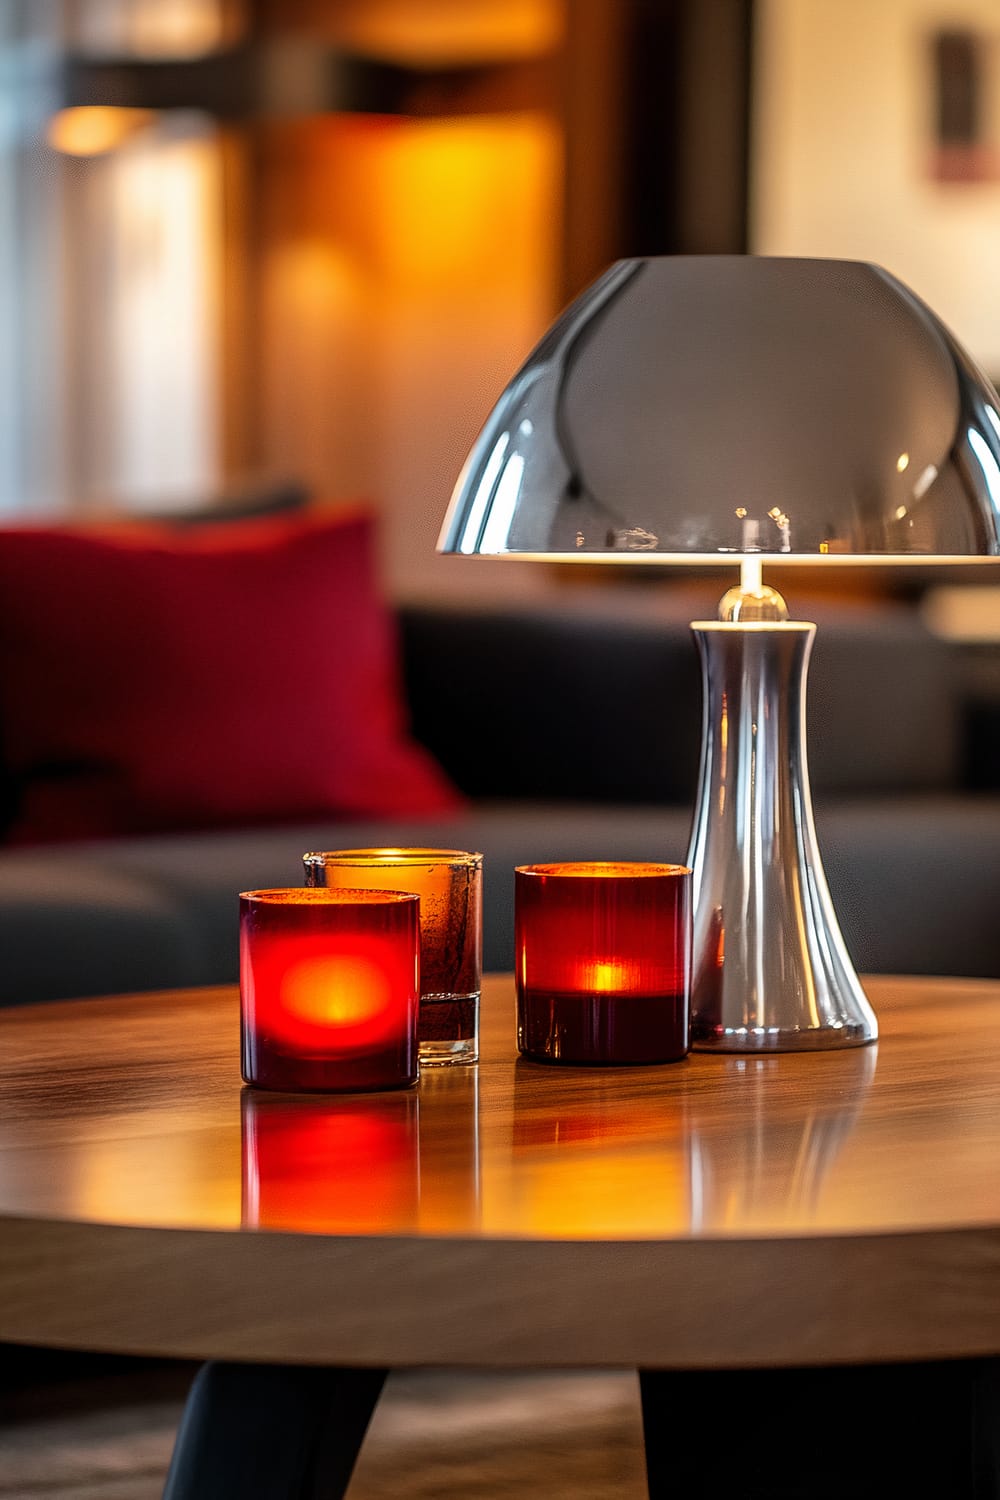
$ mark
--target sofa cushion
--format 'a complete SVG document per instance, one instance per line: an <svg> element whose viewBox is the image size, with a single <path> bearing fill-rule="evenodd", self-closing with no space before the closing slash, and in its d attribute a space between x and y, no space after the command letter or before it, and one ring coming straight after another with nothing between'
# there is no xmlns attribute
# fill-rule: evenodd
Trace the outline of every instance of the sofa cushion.
<svg viewBox="0 0 1000 1500"><path fill-rule="evenodd" d="M350 825L333 821L246 830L230 830L112 840L73 848L73 860L86 860L106 879L156 889L178 914L187 938L196 944L201 960L201 983L233 983L239 972L239 892L246 889L304 884L303 855L308 850L395 845L470 849L483 851L483 969L508 970L513 966L513 906L515 865L553 860L633 858L682 862L688 844L690 817L686 809L505 801L492 803L479 802L432 821L408 819L372 820ZM64 851L12 850L0 856L0 926L4 920L4 869L16 860L49 858L54 871ZM16 931L0 947L0 993L7 970L22 968ZM74 994L75 975L67 971L59 999ZM160 987L156 965L151 964L147 987Z"/></svg>
<svg viewBox="0 0 1000 1500"><path fill-rule="evenodd" d="M103 866L80 844L79 852L36 848L4 851L0 864L0 923L5 937L0 949L0 1007L79 996L139 991L197 984L205 972L203 948L195 921L154 872L119 871Z"/></svg>
<svg viewBox="0 0 1000 1500"><path fill-rule="evenodd" d="M0 544L0 749L17 794L6 841L17 843L274 822L314 816L431 815L457 806L460 798L433 757L410 737L399 681L395 621L378 594L373 519L357 511L201 527L10 528Z"/></svg>
<svg viewBox="0 0 1000 1500"><path fill-rule="evenodd" d="M184 984L236 983L239 970L239 890L303 883L302 854L310 849L397 843L469 848L483 851L483 970L508 972L514 965L514 869L517 864L601 858L684 862L692 820L686 808L530 802L481 802L432 822L390 820L348 825L337 822L109 840L72 849L5 850L0 860L0 1004ZM1000 881L1000 798L906 796L838 802L817 812L818 837L836 914L851 958L860 971L985 976L1000 974L1000 928L993 915Z"/></svg>

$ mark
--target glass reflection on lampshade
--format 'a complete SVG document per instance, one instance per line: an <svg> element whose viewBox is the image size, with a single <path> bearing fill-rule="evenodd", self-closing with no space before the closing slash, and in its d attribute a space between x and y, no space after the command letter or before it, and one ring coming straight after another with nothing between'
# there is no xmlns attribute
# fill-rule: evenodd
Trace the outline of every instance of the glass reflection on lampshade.
<svg viewBox="0 0 1000 1500"><path fill-rule="evenodd" d="M762 582L762 566L962 563L1000 556L1000 397L946 325L918 296L885 270L863 262L750 256L679 256L618 261L562 314L504 390L461 472L441 531L440 552L590 564L740 566L740 583L722 599L719 619L691 624L702 662L705 707L700 776L689 851L694 907L692 1047L736 1051L823 1049L872 1042L879 1028L840 934L816 843L803 735L806 673L816 626L788 619L784 600Z"/></svg>

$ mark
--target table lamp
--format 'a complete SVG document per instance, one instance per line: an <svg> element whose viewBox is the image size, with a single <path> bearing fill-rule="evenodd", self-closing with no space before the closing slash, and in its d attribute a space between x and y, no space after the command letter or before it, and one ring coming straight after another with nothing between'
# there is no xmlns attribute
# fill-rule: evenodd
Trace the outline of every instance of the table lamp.
<svg viewBox="0 0 1000 1500"><path fill-rule="evenodd" d="M439 552L589 564L739 566L739 580L721 599L717 619L691 622L703 669L703 737L690 847L694 917L691 1043L697 1049L756 1053L855 1046L875 1041L879 1029L838 927L816 840L806 756L805 691L815 624L789 619L784 600L762 580L762 566L956 563L1000 555L1000 398L946 326L913 292L877 265L849 261L747 256L680 256L619 260L563 313L504 390L463 468L438 540Z"/></svg>

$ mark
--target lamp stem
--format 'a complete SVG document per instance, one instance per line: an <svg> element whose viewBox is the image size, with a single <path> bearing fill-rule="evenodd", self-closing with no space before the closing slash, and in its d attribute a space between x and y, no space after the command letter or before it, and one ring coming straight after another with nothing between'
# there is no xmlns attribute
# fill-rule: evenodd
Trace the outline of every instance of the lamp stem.
<svg viewBox="0 0 1000 1500"><path fill-rule="evenodd" d="M741 592L745 594L755 594L760 592L762 583L762 561L759 554L744 553L741 558L741 580L740 584Z"/></svg>
<svg viewBox="0 0 1000 1500"><path fill-rule="evenodd" d="M878 1025L843 942L826 882L815 833L805 747L805 692L807 668L816 628L812 623L762 617L753 609L743 617L691 623L703 666L703 738L698 791L688 862L691 867L694 916L691 1039L694 1048L744 1052L813 1050L862 1045L877 1038ZM719 608L732 611L732 594L748 600L742 589L732 589ZM771 591L760 589L749 597L758 600Z"/></svg>

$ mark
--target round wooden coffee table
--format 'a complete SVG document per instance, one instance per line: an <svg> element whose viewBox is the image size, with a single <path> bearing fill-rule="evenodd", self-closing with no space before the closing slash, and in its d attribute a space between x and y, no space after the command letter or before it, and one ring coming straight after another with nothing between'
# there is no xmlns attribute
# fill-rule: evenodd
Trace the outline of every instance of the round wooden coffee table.
<svg viewBox="0 0 1000 1500"><path fill-rule="evenodd" d="M619 1366L691 1372L964 1359L1000 1354L1000 982L878 976L865 982L882 1030L876 1045L837 1052L748 1057L699 1053L663 1067L588 1069L531 1064L516 1058L512 979L490 975L484 987L480 1064L424 1071L416 1089L376 1095L297 1097L259 1094L240 1085L236 987L57 1003L0 1012L0 1339L75 1349L292 1366Z"/></svg>
<svg viewBox="0 0 1000 1500"><path fill-rule="evenodd" d="M427 1071L415 1090L317 1098L252 1095L239 1080L238 1001L235 988L79 1001L0 1011L0 1338L73 1347L177 1356L405 1364L734 1366L953 1356L1000 1352L1000 983L875 977L866 982L882 1026L876 1045L838 1052L749 1058L692 1053L685 1062L648 1068L561 1068L516 1059L512 980L498 975L485 982L480 1065ZM747 1296L747 1288L779 1287L781 1296Z"/></svg>

